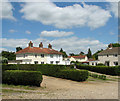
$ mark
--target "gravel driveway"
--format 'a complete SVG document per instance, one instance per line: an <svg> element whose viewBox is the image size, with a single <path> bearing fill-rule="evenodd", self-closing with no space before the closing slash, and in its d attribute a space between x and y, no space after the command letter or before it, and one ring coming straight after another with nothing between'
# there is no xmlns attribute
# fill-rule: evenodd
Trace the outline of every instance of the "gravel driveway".
<svg viewBox="0 0 120 101"><path fill-rule="evenodd" d="M3 91L2 95L3 99L118 99L118 84L117 80L115 81L107 81L101 80L91 81L79 82L57 78L47 76L43 76L43 81L41 85L41 87L37 87L33 90L28 90L21 88L19 88L3 87L3 90L11 90L7 92L5 91Z"/></svg>

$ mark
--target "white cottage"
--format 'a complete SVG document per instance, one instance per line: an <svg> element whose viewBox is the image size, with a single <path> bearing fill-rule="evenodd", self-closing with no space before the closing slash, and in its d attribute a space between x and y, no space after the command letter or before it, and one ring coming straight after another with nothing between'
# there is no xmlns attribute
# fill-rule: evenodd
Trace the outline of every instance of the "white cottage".
<svg viewBox="0 0 120 101"><path fill-rule="evenodd" d="M16 53L16 61L15 63L11 62L8 63L11 64L65 64L66 62L67 61L63 61L63 54L60 52L53 49L52 50L52 45L50 44L49 43L48 48L43 48L43 46L42 41L39 45L39 47L33 47L33 42L32 44L31 40L27 48L25 48L17 52Z"/></svg>
<svg viewBox="0 0 120 101"><path fill-rule="evenodd" d="M113 66L120 65L120 47L113 47L112 44L110 44L107 49L99 53L98 56L99 63L102 63L106 65L107 66Z"/></svg>

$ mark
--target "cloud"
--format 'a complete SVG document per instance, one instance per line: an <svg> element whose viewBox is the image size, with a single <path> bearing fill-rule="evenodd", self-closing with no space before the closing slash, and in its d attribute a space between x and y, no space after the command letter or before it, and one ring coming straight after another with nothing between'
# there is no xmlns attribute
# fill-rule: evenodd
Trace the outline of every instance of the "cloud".
<svg viewBox="0 0 120 101"><path fill-rule="evenodd" d="M92 29L98 28L102 26L104 26L111 16L109 12L109 11L106 10L101 8L101 7L95 5L91 5L83 4L83 8L82 6L78 4L74 4L73 6L59 7L54 4L54 3L47 1L49 2L36 3L32 3L28 2L24 4L24 5L20 11L20 12L24 14L22 17L27 20L33 21L37 21L40 22L45 25L52 25L56 27L57 28L63 28L63 29L67 28L78 27L82 27L86 26L91 28Z"/></svg>
<svg viewBox="0 0 120 101"><path fill-rule="evenodd" d="M12 29L10 29L9 32L11 33L18 32L16 30Z"/></svg>
<svg viewBox="0 0 120 101"><path fill-rule="evenodd" d="M6 48L0 48L0 52L4 51L8 51L7 50Z"/></svg>
<svg viewBox="0 0 120 101"><path fill-rule="evenodd" d="M9 2L0 2L1 8L0 6L0 10L1 14L0 12L0 18L13 20L16 21L16 19L13 15L13 9L14 9L11 3Z"/></svg>
<svg viewBox="0 0 120 101"><path fill-rule="evenodd" d="M28 31L24 31L26 32L24 33L31 34L31 32L27 30Z"/></svg>
<svg viewBox="0 0 120 101"><path fill-rule="evenodd" d="M118 10L120 12L118 9L118 2L110 2L110 7L108 8L110 12L112 12L116 18L117 16L118 18ZM119 6L119 8L120 8L120 7ZM119 14L120 14L120 13L119 12Z"/></svg>
<svg viewBox="0 0 120 101"><path fill-rule="evenodd" d="M110 35L115 35L115 33L111 32L110 31Z"/></svg>
<svg viewBox="0 0 120 101"><path fill-rule="evenodd" d="M71 52L78 53L81 51L85 52L86 54L88 50L88 48L92 48L91 49L93 53L98 50L102 48L103 49L105 49L107 46L107 44L104 44L99 41L100 40L89 39L91 38L86 38L82 39L77 37L71 37L69 38L65 38L50 40L42 38L37 38L39 39L31 40L33 41L33 45L36 47L38 47L40 42L43 42L43 46L46 47L47 47L49 43L51 43L53 47L53 49L60 50L60 48L64 48L62 49L64 50L68 53L73 53ZM19 46L24 48L27 47L30 40L26 39L10 39L5 38L1 39L2 41L2 43L3 47L14 48L18 47Z"/></svg>
<svg viewBox="0 0 120 101"><path fill-rule="evenodd" d="M40 35L40 36L47 37L62 37L69 36L75 34L73 32L69 32L54 30L56 31L42 31Z"/></svg>

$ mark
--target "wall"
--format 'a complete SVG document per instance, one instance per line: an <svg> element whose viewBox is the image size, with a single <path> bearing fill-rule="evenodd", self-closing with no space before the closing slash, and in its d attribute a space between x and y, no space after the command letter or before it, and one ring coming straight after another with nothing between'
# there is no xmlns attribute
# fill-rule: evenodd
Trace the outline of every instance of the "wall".
<svg viewBox="0 0 120 101"><path fill-rule="evenodd" d="M110 62L110 66L115 66L114 63L114 62L118 62L118 57L120 57L120 56L115 57L114 55L109 55L107 58L107 55L103 55L105 56L98 56L98 58L99 62L105 64L105 61L109 61Z"/></svg>

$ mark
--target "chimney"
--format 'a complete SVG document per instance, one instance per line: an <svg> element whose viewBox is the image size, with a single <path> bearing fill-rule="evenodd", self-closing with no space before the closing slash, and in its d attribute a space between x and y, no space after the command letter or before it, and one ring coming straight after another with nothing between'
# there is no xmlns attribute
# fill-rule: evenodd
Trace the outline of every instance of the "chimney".
<svg viewBox="0 0 120 101"><path fill-rule="evenodd" d="M108 46L109 49L112 49L113 46L111 42Z"/></svg>
<svg viewBox="0 0 120 101"><path fill-rule="evenodd" d="M29 45L29 47L33 47L33 44L30 40Z"/></svg>
<svg viewBox="0 0 120 101"><path fill-rule="evenodd" d="M52 49L52 45L50 43L48 46L49 49Z"/></svg>
<svg viewBox="0 0 120 101"><path fill-rule="evenodd" d="M42 41L39 45L39 48L43 48L43 46Z"/></svg>

